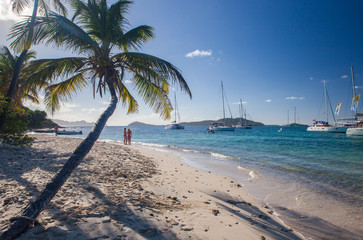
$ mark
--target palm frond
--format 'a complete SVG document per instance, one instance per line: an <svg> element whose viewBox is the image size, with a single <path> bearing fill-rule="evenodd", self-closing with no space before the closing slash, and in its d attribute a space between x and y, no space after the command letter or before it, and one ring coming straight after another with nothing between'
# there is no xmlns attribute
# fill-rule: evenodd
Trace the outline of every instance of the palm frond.
<svg viewBox="0 0 363 240"><path fill-rule="evenodd" d="M135 72L141 75L146 78L153 76L149 76L150 69L155 72L164 79L171 82L171 84L179 85L182 91L185 91L191 98L192 96L190 89L180 72L175 66L170 63L166 61L151 55L134 52L125 52L117 54L112 57L121 64L123 63L127 63L130 71ZM160 78L155 78L154 81L160 81Z"/></svg>
<svg viewBox="0 0 363 240"><path fill-rule="evenodd" d="M84 73L79 73L64 81L60 82L60 83L49 86L47 90L46 89L45 101L46 107L50 110L52 114L57 110L60 108L60 102L66 101L79 91L86 87L88 83L84 77Z"/></svg>
<svg viewBox="0 0 363 240"><path fill-rule="evenodd" d="M116 77L117 79L117 81L115 83L115 88L118 94L119 101L121 101L123 107L127 107L127 113L134 113L138 111L138 106L139 106L136 100L128 90L124 84L122 82L120 77Z"/></svg>
<svg viewBox="0 0 363 240"><path fill-rule="evenodd" d="M66 16L67 16L68 12L66 7L63 4L61 0L53 0L52 3L53 1L53 5L56 11L60 13L61 15Z"/></svg>
<svg viewBox="0 0 363 240"><path fill-rule="evenodd" d="M43 59L39 60L31 61L25 70L28 74L28 81L31 86L36 87L34 86L42 87L50 83L51 83L60 78L66 78L72 75L77 72L84 67L87 63L87 59L79 57L69 57L71 58L48 59Z"/></svg>
<svg viewBox="0 0 363 240"><path fill-rule="evenodd" d="M29 49L32 43L37 44L42 40L39 36L44 35L44 21L41 21L41 18L36 18L35 22L33 24L31 21L31 17L26 17L21 21L12 26L11 31L9 35L9 39L13 39L12 44L11 42L10 46L15 52L19 53L27 49Z"/></svg>
<svg viewBox="0 0 363 240"><path fill-rule="evenodd" d="M136 89L137 89L138 93L143 99L145 103L149 104L149 106L153 108L155 112L159 113L161 117L165 119L169 119L172 109L173 111L170 101L168 97L168 92L166 91L165 84L157 85L153 83L139 74L135 74L132 80Z"/></svg>
<svg viewBox="0 0 363 240"><path fill-rule="evenodd" d="M118 38L117 45L120 46L123 51L127 51L130 49L140 49L144 43L154 38L153 29L152 27L146 25L142 25L132 29L124 34L124 35L117 36Z"/></svg>
<svg viewBox="0 0 363 240"><path fill-rule="evenodd" d="M29 1L27 0L11 0L12 8L12 10L18 14L19 14L23 11L25 7L29 5Z"/></svg>

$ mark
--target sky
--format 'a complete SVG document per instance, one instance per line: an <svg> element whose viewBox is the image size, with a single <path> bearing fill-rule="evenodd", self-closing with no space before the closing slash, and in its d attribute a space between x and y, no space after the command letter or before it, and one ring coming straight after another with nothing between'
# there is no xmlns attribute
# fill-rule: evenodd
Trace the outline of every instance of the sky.
<svg viewBox="0 0 363 240"><path fill-rule="evenodd" d="M127 17L132 28L145 24L153 27L156 35L155 39L145 44L141 51L164 59L179 67L193 94L192 100L175 85L170 91L172 95L176 92L181 121L215 120L222 117L221 81L222 81L233 117L238 117L240 98L252 120L268 124L286 124L289 116L290 123L294 121L294 107L296 107L297 123L311 124L313 119L325 120L323 81L325 80L333 109L341 102L342 106L339 117L352 116L350 108L352 95L351 76L350 67L354 67L354 74L358 91L363 92L363 0L307 0L303 1L281 0L199 0L180 1L159 0L135 0ZM95 122L109 102L109 97L102 98L92 96L92 89L87 89L62 105L61 109L52 116L48 113L51 118L73 121L82 120ZM137 121L153 124L168 124L171 120L163 120L137 97L140 107L138 113L127 115L126 110L119 106L107 124L121 126ZM9 45L7 38L10 26L20 18L9 12L9 0L0 0L0 45ZM37 58L52 58L72 56L72 53L49 46L40 46L32 48L37 52ZM44 104L37 105L26 103L30 108L44 110ZM363 111L362 102L358 110Z"/></svg>

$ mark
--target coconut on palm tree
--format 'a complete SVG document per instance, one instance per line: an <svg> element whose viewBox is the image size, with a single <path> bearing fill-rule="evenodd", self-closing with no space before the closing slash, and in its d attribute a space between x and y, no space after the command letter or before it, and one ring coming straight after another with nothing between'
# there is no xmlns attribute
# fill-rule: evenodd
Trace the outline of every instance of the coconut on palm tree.
<svg viewBox="0 0 363 240"><path fill-rule="evenodd" d="M137 93L142 99L164 118L169 118L172 108L168 96L170 84L176 84L191 97L191 92L185 80L178 69L170 63L154 56L137 52L144 43L153 38L153 29L149 26L143 25L129 30L125 29L128 24L125 16L131 1L119 0L108 8L106 0L90 0L86 3L80 0L72 0L72 7L76 10L72 20L52 12L48 17L37 18L37 24L33 27L38 37L36 42L45 41L79 53L80 57L74 57L38 60L34 62L34 73L30 78L33 85L51 84L46 90L45 100L46 105L52 112L56 111L60 106L61 101L69 99L71 96L89 85L93 86L94 94L98 94L102 97L110 95L111 99L108 108L101 114L94 127L89 134L76 149L62 168L45 188L38 198L25 209L23 213L24 218L19 219L13 223L10 229L1 236L7 237L14 233L23 232L31 219L35 219L61 187L73 171L80 163L90 150L101 133L107 121L114 111L118 102L128 109L128 113L136 112L138 108L138 103L124 83L126 78L130 81ZM14 33L17 37L24 33L18 25Z"/></svg>

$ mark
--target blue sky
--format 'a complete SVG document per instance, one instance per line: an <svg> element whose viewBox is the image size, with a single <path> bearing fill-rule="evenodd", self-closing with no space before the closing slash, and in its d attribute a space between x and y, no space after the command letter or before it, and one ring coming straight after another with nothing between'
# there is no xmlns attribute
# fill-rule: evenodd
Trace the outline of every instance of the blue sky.
<svg viewBox="0 0 363 240"><path fill-rule="evenodd" d="M177 90L178 103L182 121L192 121L208 119L217 119L222 117L222 107L219 81L223 81L232 113L235 118L238 114L238 107L235 103L242 99L252 119L267 124L284 124L287 120L287 111L291 112L289 121L293 120L293 109L296 105L299 123L310 124L313 118L323 118L325 110L323 108L323 80L327 80L327 86L333 108L341 101L343 106L340 114L350 114L351 90L350 66L353 65L357 85L363 89L363 0L338 1L330 0L325 1L249 0L228 0L224 1L212 0L182 1L154 0L136 0L131 7L128 18L132 27L145 24L155 27L156 38L144 46L142 51L170 61L181 70L191 89L193 96L192 100ZM92 99L91 90L86 90L64 106L54 117L66 120L80 120L95 121L105 107L108 99ZM127 115L120 105L109 121L108 125L124 125L134 121L140 121L156 124L165 124L169 121L163 121L140 101L140 110L138 114ZM48 47L37 46L38 58L65 56L71 54ZM7 45L6 38L9 21L1 20L0 45ZM0 6L5 6L6 0L0 0Z"/></svg>

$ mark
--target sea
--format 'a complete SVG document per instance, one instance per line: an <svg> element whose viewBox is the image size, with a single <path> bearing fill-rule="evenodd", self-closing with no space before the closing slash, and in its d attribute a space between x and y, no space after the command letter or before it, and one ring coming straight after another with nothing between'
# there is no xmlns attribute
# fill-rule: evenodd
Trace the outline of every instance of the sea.
<svg viewBox="0 0 363 240"><path fill-rule="evenodd" d="M305 127L277 127L263 126L250 129L237 129L233 132L223 132L207 133L207 127L198 127L186 126L184 130L165 130L162 126L150 127L131 127L133 144L168 152L178 155L182 161L196 168L224 175L233 178L245 188L261 205L271 208L283 223L300 233L307 239L363 239L363 137L348 136L344 134L317 132L307 132ZM99 139L120 144L123 142L123 126L106 126ZM85 138L92 127L74 127L66 129L82 131Z"/></svg>

